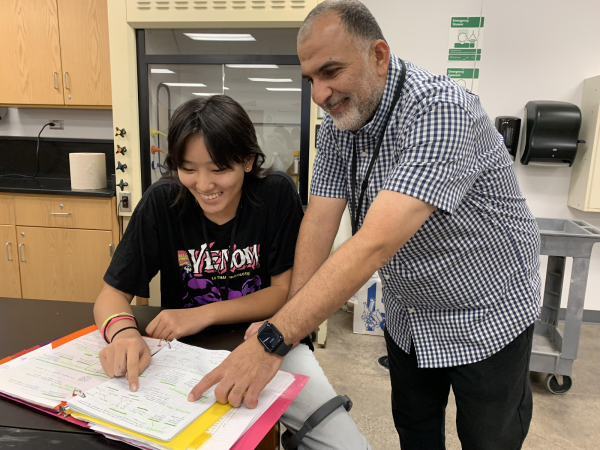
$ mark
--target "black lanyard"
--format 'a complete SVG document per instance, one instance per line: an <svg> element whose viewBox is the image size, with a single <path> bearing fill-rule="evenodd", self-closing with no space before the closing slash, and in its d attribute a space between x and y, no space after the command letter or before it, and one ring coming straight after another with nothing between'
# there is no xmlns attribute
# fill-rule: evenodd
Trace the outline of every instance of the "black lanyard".
<svg viewBox="0 0 600 450"><path fill-rule="evenodd" d="M352 230L352 235L355 235L358 229L358 222L360 215L361 206L363 201L364 195L368 186L368 182L373 168L382 144L386 129L394 109L398 101L405 81L406 69L404 61L400 60L402 67L402 73L395 92L389 112L385 121L385 124L373 154L366 174L361 186L361 190L357 206L356 204L355 189L357 173L357 156L356 135L354 135L353 145L352 164L351 168L352 174L352 182L351 186L352 198L351 210Z"/></svg>
<svg viewBox="0 0 600 450"><path fill-rule="evenodd" d="M236 232L242 206L242 199L240 198L238 207L235 216L230 241L228 256L229 260L227 261L221 251L221 258L226 261L225 286L225 292L224 294L221 288L221 284L218 277L217 264L213 261L208 236L205 217L202 209L200 207L200 213L202 229L207 248L207 254L210 259L211 263L215 268L217 276L214 280L216 283L221 295L222 300L228 300L229 290L229 279L230 273L233 263L233 249Z"/></svg>

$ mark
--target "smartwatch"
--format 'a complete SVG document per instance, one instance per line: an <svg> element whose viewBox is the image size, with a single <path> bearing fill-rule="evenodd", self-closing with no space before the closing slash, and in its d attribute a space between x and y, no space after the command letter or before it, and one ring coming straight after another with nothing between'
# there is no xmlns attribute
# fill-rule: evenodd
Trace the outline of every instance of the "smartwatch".
<svg viewBox="0 0 600 450"><path fill-rule="evenodd" d="M257 334L258 339L266 351L283 357L292 349L292 345L285 344L283 336L275 326L267 321L260 327L260 328Z"/></svg>

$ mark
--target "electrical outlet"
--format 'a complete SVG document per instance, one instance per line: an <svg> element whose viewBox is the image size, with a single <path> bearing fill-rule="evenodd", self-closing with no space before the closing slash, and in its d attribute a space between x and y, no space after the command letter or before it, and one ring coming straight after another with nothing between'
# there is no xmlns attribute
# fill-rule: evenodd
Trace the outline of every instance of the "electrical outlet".
<svg viewBox="0 0 600 450"><path fill-rule="evenodd" d="M120 208L119 209L120 212L132 212L131 201L131 196L130 192L124 191L118 193L119 195Z"/></svg>
<svg viewBox="0 0 600 450"><path fill-rule="evenodd" d="M50 126L50 129L59 130L64 130L64 120L50 120L48 121L55 124L54 126Z"/></svg>

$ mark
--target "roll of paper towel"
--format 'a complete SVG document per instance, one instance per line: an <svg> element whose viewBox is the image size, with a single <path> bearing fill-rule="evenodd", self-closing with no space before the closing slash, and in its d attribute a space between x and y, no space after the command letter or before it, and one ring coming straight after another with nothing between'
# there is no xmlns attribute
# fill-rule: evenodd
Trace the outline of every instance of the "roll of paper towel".
<svg viewBox="0 0 600 450"><path fill-rule="evenodd" d="M70 168L71 188L75 190L90 190L103 189L107 187L106 168L106 158L104 153L69 153Z"/></svg>

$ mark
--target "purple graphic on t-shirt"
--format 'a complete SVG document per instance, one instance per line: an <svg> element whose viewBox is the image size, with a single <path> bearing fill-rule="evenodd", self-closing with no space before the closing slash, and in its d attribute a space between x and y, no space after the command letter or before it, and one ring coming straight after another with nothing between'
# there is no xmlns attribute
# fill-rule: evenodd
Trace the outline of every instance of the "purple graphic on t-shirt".
<svg viewBox="0 0 600 450"><path fill-rule="evenodd" d="M204 305L215 302L221 301L221 296L218 289L211 280L203 278L192 278L186 281L187 292L183 300L187 300L189 303L184 305L184 307L194 307Z"/></svg>
<svg viewBox="0 0 600 450"><path fill-rule="evenodd" d="M258 275L246 281L242 287L242 290L241 294L245 296L256 291L260 290L261 285L262 283L260 278Z"/></svg>
<svg viewBox="0 0 600 450"><path fill-rule="evenodd" d="M194 277L192 268L186 251L179 251L178 256L180 268L182 272L182 280L185 285L186 293L183 299L185 308L201 306L211 303L222 301L222 297L216 284L209 278ZM235 299L260 290L262 283L261 277L257 275L245 281L240 291L229 289L228 300ZM220 280L223 284L225 280Z"/></svg>

